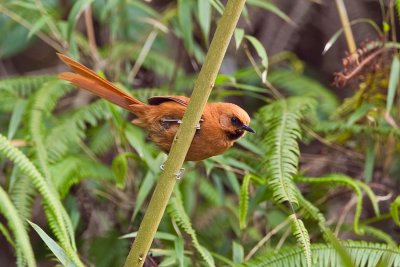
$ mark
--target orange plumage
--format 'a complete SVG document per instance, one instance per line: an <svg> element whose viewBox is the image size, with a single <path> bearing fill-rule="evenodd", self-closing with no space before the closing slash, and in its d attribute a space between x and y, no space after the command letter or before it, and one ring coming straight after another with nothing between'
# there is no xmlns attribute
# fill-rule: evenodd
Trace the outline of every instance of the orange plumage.
<svg viewBox="0 0 400 267"><path fill-rule="evenodd" d="M76 86L86 90L119 106L129 111L138 117L131 122L145 129L149 132L150 138L159 148L168 153L179 125L190 99L183 96L159 96L150 98L146 104L136 99L119 89L110 82L102 78L88 68L76 61L62 54L58 54L61 60L69 66L73 72L67 72L59 74L59 78L70 82ZM197 130L186 157L186 161L199 161L223 153L248 131L254 133L254 130L249 127L250 119L249 115L241 108L235 104L227 103L208 103L205 108L200 123L200 129Z"/></svg>

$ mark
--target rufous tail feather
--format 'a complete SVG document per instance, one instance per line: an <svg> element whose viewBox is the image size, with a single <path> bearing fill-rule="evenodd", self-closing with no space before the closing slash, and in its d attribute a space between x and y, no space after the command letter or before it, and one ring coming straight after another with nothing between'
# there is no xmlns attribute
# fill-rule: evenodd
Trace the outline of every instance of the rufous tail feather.
<svg viewBox="0 0 400 267"><path fill-rule="evenodd" d="M58 75L59 78L70 82L76 86L86 90L115 104L129 111L134 111L133 105L145 105L141 102L118 88L110 82L102 78L94 72L80 63L62 54L57 53L60 59L65 63L71 68L73 72L65 72Z"/></svg>

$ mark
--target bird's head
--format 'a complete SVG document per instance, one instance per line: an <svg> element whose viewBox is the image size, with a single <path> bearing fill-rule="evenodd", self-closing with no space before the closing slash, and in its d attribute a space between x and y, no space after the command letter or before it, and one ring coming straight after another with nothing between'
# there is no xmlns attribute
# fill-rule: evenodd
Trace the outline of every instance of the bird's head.
<svg viewBox="0 0 400 267"><path fill-rule="evenodd" d="M218 110L219 116L219 120L222 130L225 131L229 140L234 141L238 139L243 136L246 132L256 133L253 129L249 127L250 122L250 118L246 111L234 104L228 103L219 103Z"/></svg>

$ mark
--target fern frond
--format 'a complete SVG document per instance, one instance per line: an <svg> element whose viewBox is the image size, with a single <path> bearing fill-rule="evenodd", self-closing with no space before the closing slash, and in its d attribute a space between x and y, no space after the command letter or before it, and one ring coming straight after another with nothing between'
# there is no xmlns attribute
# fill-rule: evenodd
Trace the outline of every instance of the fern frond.
<svg viewBox="0 0 400 267"><path fill-rule="evenodd" d="M379 202L377 197L370 187L366 184L358 180L354 180L355 183L362 189L363 189L370 200L372 206L376 216L380 216L380 212L378 202Z"/></svg>
<svg viewBox="0 0 400 267"><path fill-rule="evenodd" d="M357 183L347 176L342 174L332 174L326 176L315 178L317 177L299 177L295 178L300 182L305 183L315 183L320 184L318 183L336 184L346 186L351 188L355 192L357 199L356 209L355 211L353 225L355 234L362 235L363 233L362 229L359 228L359 223L361 215L363 199L361 190Z"/></svg>
<svg viewBox="0 0 400 267"><path fill-rule="evenodd" d="M33 252L27 231L15 207L12 203L4 189L0 185L0 210L1 212L7 220L9 226L13 233L14 238L15 242L15 247L17 258L17 266L23 266L25 265L34 267L36 264Z"/></svg>
<svg viewBox="0 0 400 267"><path fill-rule="evenodd" d="M178 74L182 72L182 68L176 65L176 63L169 57L153 49L148 52L146 57L143 62L143 66L153 71L159 75L166 77L171 78L174 73L176 66ZM130 43L124 42L120 42L113 44L112 49L108 57L111 60L123 58L128 55L133 62L137 60L141 50L141 46Z"/></svg>
<svg viewBox="0 0 400 267"><path fill-rule="evenodd" d="M17 210L19 215L23 221L23 225L27 228L28 226L26 220L30 220L32 215L31 212L32 204L34 200L35 193L35 189L32 185L32 182L24 175L19 174L16 179L14 185L9 192L10 198Z"/></svg>
<svg viewBox="0 0 400 267"><path fill-rule="evenodd" d="M85 130L87 129L88 125L95 126L99 123L99 121L108 117L109 113L104 100L99 100L71 113L65 114L65 119L59 124L54 126L50 131L45 141L45 144L48 151L48 159L50 163L56 162L64 156L71 147L75 147L79 142L82 139L86 136Z"/></svg>
<svg viewBox="0 0 400 267"><path fill-rule="evenodd" d="M47 82L42 86L35 95L33 100L33 104L30 119L30 131L32 136L32 140L35 148L37 157L43 174L46 179L50 179L50 174L48 169L48 165L47 158L48 158L47 151L44 145L44 133L41 131L44 125L43 118L46 115L56 106L57 100L71 89L71 87L66 85L62 82L58 80L53 80L55 81Z"/></svg>
<svg viewBox="0 0 400 267"><path fill-rule="evenodd" d="M313 98L318 101L318 109L326 116L327 116L333 113L338 105L338 101L335 95L327 88L315 80L301 74L287 70L283 69L277 69L275 70L271 70L268 75L268 81L274 85L280 88L288 93L293 96L301 96Z"/></svg>
<svg viewBox="0 0 400 267"><path fill-rule="evenodd" d="M304 197L299 190L297 195L299 202L301 208L305 210L306 215L317 221L320 229L323 234L324 239L331 244L341 258L343 262L343 266L349 267L353 267L351 263L351 259L345 249L341 246L340 242L334 234L330 229L330 228L326 226L326 222L325 218L318 208L314 206L311 202L304 198Z"/></svg>
<svg viewBox="0 0 400 267"><path fill-rule="evenodd" d="M112 131L110 131L110 127L109 123L106 123L102 124L97 127L91 128L87 133L88 136L90 136L90 140L86 140L90 143L88 145L90 149L94 154L98 155L102 155L108 151L109 151L113 144L115 144L115 138Z"/></svg>
<svg viewBox="0 0 400 267"><path fill-rule="evenodd" d="M48 115L54 108L57 103L57 100L70 90L73 89L64 82L59 80L55 80L44 83L34 96L33 102L32 113L30 119L30 130L39 164L45 179L53 192L53 196L57 196L57 192L54 190L48 165L48 153L44 143L44 135L41 130L44 124L43 119L44 115ZM53 220L49 220L51 227L58 230L60 226L69 235L68 240L72 243L70 243L75 251L75 244L72 224L65 209L60 209L59 214L61 217L57 219L58 215L54 218L58 225L52 224ZM54 207L45 202L45 210L49 215L49 219L54 215L52 211ZM59 219L62 218L62 225Z"/></svg>
<svg viewBox="0 0 400 267"><path fill-rule="evenodd" d="M375 243L370 243L362 241L347 241L340 243L351 256L353 265L354 267L371 267L378 266L378 264L387 259L385 267L393 267L400 266L400 249L391 247L385 244ZM277 254L270 252L264 254L250 261L239 266L246 267L282 267L280 266L290 267L307 266L303 256L303 252L301 248L292 248L288 247L283 249ZM311 252L313 256L312 266L324 267L337 266L343 266L343 262L335 249L332 245L320 244L311 244Z"/></svg>
<svg viewBox="0 0 400 267"><path fill-rule="evenodd" d="M396 196L398 197L391 203L390 208L390 213L395 223L399 226L400 226L399 210L400 206L400 196Z"/></svg>
<svg viewBox="0 0 400 267"><path fill-rule="evenodd" d="M184 208L180 194L179 190L175 190L175 195L170 201L167 207L167 212L171 217L186 233L190 235L192 239L192 243L195 248L199 253L208 266L215 266L214 260L209 251L205 247L201 246L197 238L196 232L192 227L189 217L186 212Z"/></svg>
<svg viewBox="0 0 400 267"><path fill-rule="evenodd" d="M11 112L17 100L22 98L23 99L27 98L40 87L45 82L54 80L57 78L53 75L42 75L38 76L21 76L13 78L0 79L0 110L7 112Z"/></svg>
<svg viewBox="0 0 400 267"><path fill-rule="evenodd" d="M320 133L328 133L326 134L332 133L336 134L341 133L350 133L359 137L361 134L369 136L377 135L385 137L389 135L393 135L396 139L400 139L400 129L385 125L378 125L374 126L366 125L354 124L350 124L342 122L332 121L319 121L317 124L313 125L313 130Z"/></svg>
<svg viewBox="0 0 400 267"><path fill-rule="evenodd" d="M365 225L362 225L361 228L365 234L376 238L383 241L387 243L387 245L392 247L396 249L397 245L396 243L390 235L383 231L374 227L369 226Z"/></svg>
<svg viewBox="0 0 400 267"><path fill-rule="evenodd" d="M295 214L290 214L289 218L291 222L291 228L293 233L297 240L297 241L301 248L304 254L306 261L306 266L309 267L311 266L311 260L312 258L310 244L310 238L307 230L304 225L304 224L301 220L297 218Z"/></svg>
<svg viewBox="0 0 400 267"><path fill-rule="evenodd" d="M0 91L6 90L10 90L14 92L21 97L26 97L31 94L35 90L41 86L44 83L51 80L55 80L58 78L54 75L34 75L30 76L20 76L3 79L0 79Z"/></svg>
<svg viewBox="0 0 400 267"><path fill-rule="evenodd" d="M3 234L4 237L9 244L14 248L15 248L15 243L13 239L12 237L11 239L11 235L8 230L4 225L5 224L0 223L0 233Z"/></svg>
<svg viewBox="0 0 400 267"><path fill-rule="evenodd" d="M246 228L247 224L247 216L248 210L249 194L248 189L250 184L251 176L250 174L244 176L241 188L241 191L239 203L239 219L240 229L242 229Z"/></svg>
<svg viewBox="0 0 400 267"><path fill-rule="evenodd" d="M267 132L264 133L263 140L266 150L264 157L264 169L267 180L270 187L273 191L274 200L280 203L287 202L297 205L296 192L295 185L293 181L293 176L297 173L297 169L299 157L299 149L297 140L301 138L301 131L299 122L303 116L303 112L311 108L315 102L309 98L302 98L294 97L286 100L278 100L271 104L261 109L258 113L260 122L267 126L265 128Z"/></svg>
<svg viewBox="0 0 400 267"><path fill-rule="evenodd" d="M61 203L57 197L57 194L53 187L49 184L32 163L23 153L12 145L4 136L0 134L0 153L15 163L15 164L23 173L29 177L36 188L40 193L43 199L45 206L45 211L51 228L64 249L74 262L79 266L84 266L75 252L74 246L73 233L71 233L72 226L65 210ZM69 227L65 226L67 221L70 226Z"/></svg>
<svg viewBox="0 0 400 267"><path fill-rule="evenodd" d="M79 155L74 155L72 154L67 157L63 159L55 164L50 166L50 171L52 175L54 184L61 196L64 197L68 193L71 186L78 183L81 180L88 177L94 178L98 178L110 180L114 180L114 176L112 170L108 167L100 163L83 156Z"/></svg>
<svg viewBox="0 0 400 267"><path fill-rule="evenodd" d="M217 206L221 205L221 197L218 192L215 186L216 185L211 184L211 182L205 179L202 179L200 180L199 191L204 198L213 205Z"/></svg>

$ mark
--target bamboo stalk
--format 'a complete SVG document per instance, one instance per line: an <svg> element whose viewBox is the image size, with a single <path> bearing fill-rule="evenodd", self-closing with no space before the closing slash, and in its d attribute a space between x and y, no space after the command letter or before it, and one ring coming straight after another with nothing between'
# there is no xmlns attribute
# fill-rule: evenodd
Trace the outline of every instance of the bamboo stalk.
<svg viewBox="0 0 400 267"><path fill-rule="evenodd" d="M164 169L160 176L146 212L138 231L137 236L126 260L124 267L139 267L143 265L166 207L175 185L177 179L176 175L180 170L195 133L195 126L199 121L212 89L223 59L245 2L245 0L229 0L227 4L224 12L219 22L204 63L195 84L191 99L183 118L182 123L178 130L172 145L168 158L164 165Z"/></svg>

